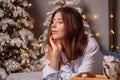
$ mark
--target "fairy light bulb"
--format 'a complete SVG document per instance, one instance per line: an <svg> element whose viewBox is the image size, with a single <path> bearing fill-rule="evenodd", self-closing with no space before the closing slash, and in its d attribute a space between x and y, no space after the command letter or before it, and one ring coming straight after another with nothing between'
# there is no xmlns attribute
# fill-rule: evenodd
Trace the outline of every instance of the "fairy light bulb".
<svg viewBox="0 0 120 80"><path fill-rule="evenodd" d="M2 53L2 56L6 55L4 54L6 53Z"/></svg>
<svg viewBox="0 0 120 80"><path fill-rule="evenodd" d="M12 16L11 12L10 14L9 12L9 16Z"/></svg>
<svg viewBox="0 0 120 80"><path fill-rule="evenodd" d="M15 27L14 29L13 27L13 31L16 31Z"/></svg>
<svg viewBox="0 0 120 80"><path fill-rule="evenodd" d="M26 42L26 39L23 37L22 36L23 42Z"/></svg>
<svg viewBox="0 0 120 80"><path fill-rule="evenodd" d="M8 59L10 56L7 56Z"/></svg>
<svg viewBox="0 0 120 80"><path fill-rule="evenodd" d="M28 18L29 17L25 17L26 21Z"/></svg>
<svg viewBox="0 0 120 80"><path fill-rule="evenodd" d="M27 6L31 7L32 5L32 3L28 3L30 4Z"/></svg>
<svg viewBox="0 0 120 80"><path fill-rule="evenodd" d="M86 15L82 15L83 19L86 19Z"/></svg>
<svg viewBox="0 0 120 80"><path fill-rule="evenodd" d="M96 34L96 37L98 37L100 36L100 33L96 32L95 36Z"/></svg>
<svg viewBox="0 0 120 80"><path fill-rule="evenodd" d="M113 18L115 16L112 14L110 14L110 18Z"/></svg>
<svg viewBox="0 0 120 80"><path fill-rule="evenodd" d="M10 56L12 56L11 52L9 55Z"/></svg>
<svg viewBox="0 0 120 80"><path fill-rule="evenodd" d="M14 60L12 63L15 64Z"/></svg>
<svg viewBox="0 0 120 80"><path fill-rule="evenodd" d="M88 31L84 31L84 34L88 35Z"/></svg>
<svg viewBox="0 0 120 80"><path fill-rule="evenodd" d="M15 65L16 68L19 66Z"/></svg>
<svg viewBox="0 0 120 80"><path fill-rule="evenodd" d="M8 65L8 62L5 63Z"/></svg>
<svg viewBox="0 0 120 80"><path fill-rule="evenodd" d="M23 56L26 56L26 54L23 54Z"/></svg>
<svg viewBox="0 0 120 80"><path fill-rule="evenodd" d="M62 5L64 5L65 1L63 0L61 2Z"/></svg>
<svg viewBox="0 0 120 80"><path fill-rule="evenodd" d="M22 63L25 63L25 60L22 60Z"/></svg>
<svg viewBox="0 0 120 80"><path fill-rule="evenodd" d="M21 13L19 15L21 18L23 14Z"/></svg>
<svg viewBox="0 0 120 80"><path fill-rule="evenodd" d="M15 11L16 9L15 5L14 7L13 7Z"/></svg>
<svg viewBox="0 0 120 80"><path fill-rule="evenodd" d="M16 53L18 54L19 53L17 49Z"/></svg>
<svg viewBox="0 0 120 80"><path fill-rule="evenodd" d="M26 54L24 55L28 57L30 55Z"/></svg>
<svg viewBox="0 0 120 80"><path fill-rule="evenodd" d="M25 30L25 28L22 28L22 30Z"/></svg>
<svg viewBox="0 0 120 80"><path fill-rule="evenodd" d="M114 35L115 34L114 30L111 29L110 31L112 35L113 34Z"/></svg>
<svg viewBox="0 0 120 80"><path fill-rule="evenodd" d="M20 48L20 51L23 52L24 52L24 50Z"/></svg>
<svg viewBox="0 0 120 80"><path fill-rule="evenodd" d="M5 11L6 9L7 8L2 9Z"/></svg>
<svg viewBox="0 0 120 80"><path fill-rule="evenodd" d="M113 48L115 46L112 45L109 47Z"/></svg>
<svg viewBox="0 0 120 80"><path fill-rule="evenodd" d="M28 59L25 61L28 63L30 63L30 60Z"/></svg>
<svg viewBox="0 0 120 80"><path fill-rule="evenodd" d="M16 59L16 56L14 56L14 59Z"/></svg>
<svg viewBox="0 0 120 80"><path fill-rule="evenodd" d="M95 14L93 17L95 18L93 19L97 19L98 17L99 16Z"/></svg>
<svg viewBox="0 0 120 80"><path fill-rule="evenodd" d="M29 50L28 46L26 49L27 50Z"/></svg>
<svg viewBox="0 0 120 80"><path fill-rule="evenodd" d="M120 49L120 47L118 46L115 48Z"/></svg>
<svg viewBox="0 0 120 80"><path fill-rule="evenodd" d="M22 53L20 56L23 57Z"/></svg>
<svg viewBox="0 0 120 80"><path fill-rule="evenodd" d="M4 46L7 46L7 44L4 44Z"/></svg>
<svg viewBox="0 0 120 80"><path fill-rule="evenodd" d="M70 1L68 0L67 0L66 4L69 5L70 5Z"/></svg>

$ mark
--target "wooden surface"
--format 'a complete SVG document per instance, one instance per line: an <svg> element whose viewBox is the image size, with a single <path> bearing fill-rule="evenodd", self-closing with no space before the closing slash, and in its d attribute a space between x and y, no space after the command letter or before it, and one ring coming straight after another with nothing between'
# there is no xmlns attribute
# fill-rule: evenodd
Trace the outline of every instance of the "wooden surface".
<svg viewBox="0 0 120 80"><path fill-rule="evenodd" d="M107 79L102 75L96 75L96 77L94 78L86 78L78 77L74 77L70 80L109 80Z"/></svg>

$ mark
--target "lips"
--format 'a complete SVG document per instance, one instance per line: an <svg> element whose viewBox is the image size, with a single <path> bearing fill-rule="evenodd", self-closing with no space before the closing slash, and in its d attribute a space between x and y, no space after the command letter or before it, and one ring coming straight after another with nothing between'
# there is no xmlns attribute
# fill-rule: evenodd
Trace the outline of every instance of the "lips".
<svg viewBox="0 0 120 80"><path fill-rule="evenodd" d="M51 30L52 34L54 34L58 31L53 30L52 32Z"/></svg>

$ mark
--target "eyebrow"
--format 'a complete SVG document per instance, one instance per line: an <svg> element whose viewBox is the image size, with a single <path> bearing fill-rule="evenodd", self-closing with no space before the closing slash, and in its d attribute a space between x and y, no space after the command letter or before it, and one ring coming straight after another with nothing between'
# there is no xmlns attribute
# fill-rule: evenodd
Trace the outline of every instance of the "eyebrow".
<svg viewBox="0 0 120 80"><path fill-rule="evenodd" d="M58 18L58 20L64 20L62 18Z"/></svg>
<svg viewBox="0 0 120 80"><path fill-rule="evenodd" d="M64 20L62 18L58 18L58 20ZM55 20L55 18L52 19Z"/></svg>

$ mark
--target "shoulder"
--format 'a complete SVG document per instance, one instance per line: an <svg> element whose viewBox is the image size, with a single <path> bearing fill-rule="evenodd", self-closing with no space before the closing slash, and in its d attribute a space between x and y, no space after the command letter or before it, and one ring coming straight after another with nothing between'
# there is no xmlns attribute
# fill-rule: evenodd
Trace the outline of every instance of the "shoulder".
<svg viewBox="0 0 120 80"><path fill-rule="evenodd" d="M95 38L93 37L89 37L88 39L88 43L87 47L99 47L99 45Z"/></svg>
<svg viewBox="0 0 120 80"><path fill-rule="evenodd" d="M100 48L98 43L94 37L89 37L88 39L88 43L85 49L85 53L97 52L100 51Z"/></svg>

